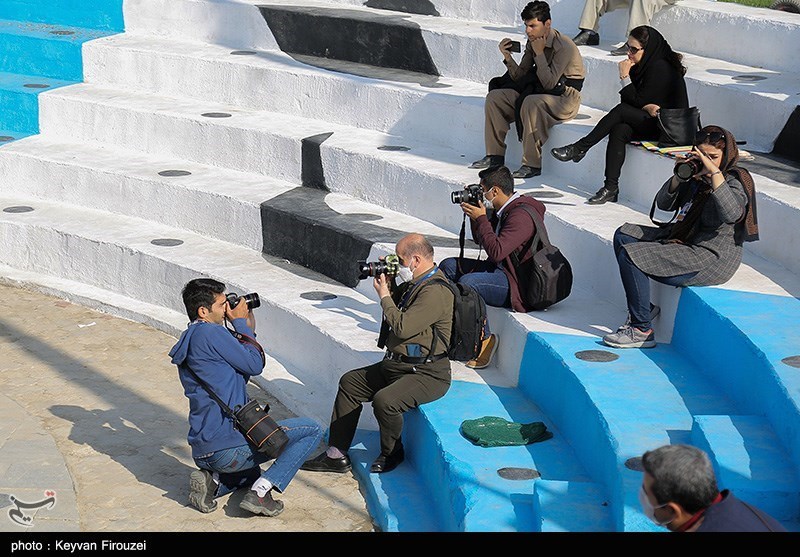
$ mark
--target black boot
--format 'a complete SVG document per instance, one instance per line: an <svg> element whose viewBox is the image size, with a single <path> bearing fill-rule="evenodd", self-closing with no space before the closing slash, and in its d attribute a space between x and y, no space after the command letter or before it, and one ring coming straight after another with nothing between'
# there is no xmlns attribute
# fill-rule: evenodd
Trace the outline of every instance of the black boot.
<svg viewBox="0 0 800 557"><path fill-rule="evenodd" d="M607 202L617 202L618 198L618 188L611 188L607 185L605 185L593 195L587 201L588 204L595 205L603 204Z"/></svg>
<svg viewBox="0 0 800 557"><path fill-rule="evenodd" d="M468 168L477 169L496 168L504 165L504 156L500 155L486 155L485 157L472 163Z"/></svg>
<svg viewBox="0 0 800 557"><path fill-rule="evenodd" d="M599 34L594 31L585 29L581 29L580 33L579 33L573 38L573 42L578 46L585 45L599 45Z"/></svg>
<svg viewBox="0 0 800 557"><path fill-rule="evenodd" d="M576 143L565 146L551 149L551 153L553 157L563 162L571 160L577 163L586 155L587 151L579 147L577 143Z"/></svg>

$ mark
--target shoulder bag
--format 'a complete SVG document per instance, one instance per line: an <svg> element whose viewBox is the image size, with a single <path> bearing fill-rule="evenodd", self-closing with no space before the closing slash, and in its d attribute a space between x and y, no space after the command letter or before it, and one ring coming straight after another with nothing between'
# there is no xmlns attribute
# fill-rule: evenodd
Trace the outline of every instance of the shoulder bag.
<svg viewBox="0 0 800 557"><path fill-rule="evenodd" d="M526 305L534 310L543 310L567 298L571 292L573 281L573 275L570 263L557 246L551 244L542 219L534 209L525 204L521 204L522 208L528 212L535 224L535 234L529 249L533 256L521 263L516 252L512 252L511 257L516 272L521 297Z"/></svg>
<svg viewBox="0 0 800 557"><path fill-rule="evenodd" d="M658 147L662 148L666 147L689 146L694 144L696 134L701 128L699 109L696 107L688 108L661 108L657 113L658 126L659 130Z"/></svg>

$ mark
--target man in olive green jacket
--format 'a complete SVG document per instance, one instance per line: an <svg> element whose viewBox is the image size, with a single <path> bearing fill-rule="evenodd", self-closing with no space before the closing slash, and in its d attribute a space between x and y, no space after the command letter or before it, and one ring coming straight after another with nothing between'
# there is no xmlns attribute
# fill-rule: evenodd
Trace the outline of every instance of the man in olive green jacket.
<svg viewBox="0 0 800 557"><path fill-rule="evenodd" d="M400 267L397 277L404 282L397 288L390 289L390 277L382 273L374 277L373 285L380 299L384 317L377 346L387 349L384 358L375 364L346 372L340 379L331 419L327 451L301 465L302 470L345 473L352 469L347 453L352 443L364 403L371 402L380 430L380 454L371 466L371 472L379 473L391 471L405 459L401 438L404 412L425 403L439 399L449 390L451 379L450 362L446 353L450 339L454 300L452 292L445 284L430 279L437 278L447 280L434 262L434 250L429 241L420 234L408 234L395 245ZM436 346L434 354L429 353L432 346Z"/></svg>

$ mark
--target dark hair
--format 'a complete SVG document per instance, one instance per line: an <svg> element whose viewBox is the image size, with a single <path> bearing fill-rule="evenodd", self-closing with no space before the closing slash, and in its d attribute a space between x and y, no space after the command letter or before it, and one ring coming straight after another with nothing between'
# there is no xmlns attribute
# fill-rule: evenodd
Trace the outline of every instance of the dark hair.
<svg viewBox="0 0 800 557"><path fill-rule="evenodd" d="M680 71L681 75L685 75L687 70L682 62L683 58L683 55L677 52L673 51L665 38L664 45L667 50L666 59L673 67ZM647 51L647 47L650 37L650 33L649 28L646 24L635 28L630 31L629 35L638 41L642 46L643 50Z"/></svg>
<svg viewBox="0 0 800 557"><path fill-rule="evenodd" d="M547 2L540 0L535 0L537 1L530 2L524 7L521 13L521 20L526 21L533 19L537 19L543 23L551 19L550 7Z"/></svg>
<svg viewBox="0 0 800 557"><path fill-rule="evenodd" d="M719 492L712 464L705 452L693 446L677 444L663 446L654 450L645 452L642 458L642 467L653 479L651 490L658 504L677 503L687 512L693 514L710 506Z"/></svg>
<svg viewBox="0 0 800 557"><path fill-rule="evenodd" d="M225 292L225 284L213 279L201 278L189 281L184 287L182 291L182 296L188 317L192 322L198 318L198 311L200 307L210 308L215 301L217 295Z"/></svg>
<svg viewBox="0 0 800 557"><path fill-rule="evenodd" d="M479 173L480 183L485 190L497 185L505 195L511 195L514 191L514 180L511 172L509 168L504 165L499 167L489 168L483 170Z"/></svg>

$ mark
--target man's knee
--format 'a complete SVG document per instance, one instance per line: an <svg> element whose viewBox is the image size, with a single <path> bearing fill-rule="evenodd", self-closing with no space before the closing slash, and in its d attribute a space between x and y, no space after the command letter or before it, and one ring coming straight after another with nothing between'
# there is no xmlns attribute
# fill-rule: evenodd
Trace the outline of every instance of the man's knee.
<svg viewBox="0 0 800 557"><path fill-rule="evenodd" d="M404 412L405 408L400 401L386 394L382 391L380 391L373 397L372 404L373 411L376 416L390 416L400 414Z"/></svg>
<svg viewBox="0 0 800 557"><path fill-rule="evenodd" d="M452 258L447 258L441 261L439 265L440 270L451 280L456 280L457 270L457 258L451 257Z"/></svg>

